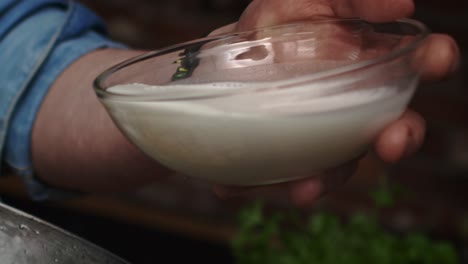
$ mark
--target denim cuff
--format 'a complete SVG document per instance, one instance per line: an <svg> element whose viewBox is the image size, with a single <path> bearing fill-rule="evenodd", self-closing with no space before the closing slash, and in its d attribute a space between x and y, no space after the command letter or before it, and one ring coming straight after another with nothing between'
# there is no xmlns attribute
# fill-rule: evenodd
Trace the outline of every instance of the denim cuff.
<svg viewBox="0 0 468 264"><path fill-rule="evenodd" d="M4 83L0 90L0 157L3 162L21 177L31 198L38 201L45 200L62 199L76 193L53 188L45 184L36 178L32 167L30 142L32 127L38 110L50 86L65 68L82 56L94 50L102 48L126 48L126 46L108 39L102 21L93 13L83 6L73 1L35 0L33 1L23 1L16 6L10 7L5 17L0 16L0 27L8 17L11 25L4 37L0 39L0 60L4 68L0 73L0 78ZM35 5L35 9L25 6L25 2ZM11 24L12 16L20 18Z"/></svg>

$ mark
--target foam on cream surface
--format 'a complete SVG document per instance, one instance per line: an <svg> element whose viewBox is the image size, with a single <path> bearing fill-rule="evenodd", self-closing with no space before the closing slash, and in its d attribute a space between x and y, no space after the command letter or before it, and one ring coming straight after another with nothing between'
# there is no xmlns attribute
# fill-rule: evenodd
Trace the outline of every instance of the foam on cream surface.
<svg viewBox="0 0 468 264"><path fill-rule="evenodd" d="M170 101L182 108L182 105L201 105L221 111L247 112L254 113L310 113L336 110L375 102L395 95L397 90L386 87L366 90L354 90L342 93L334 93L330 87L309 85L298 86L293 89L275 89L275 84L262 83L254 84L229 82L231 83L218 83L187 85L153 86L137 83L110 87L107 91L113 94L129 96L128 100L135 96L135 100L144 99L162 104Z"/></svg>

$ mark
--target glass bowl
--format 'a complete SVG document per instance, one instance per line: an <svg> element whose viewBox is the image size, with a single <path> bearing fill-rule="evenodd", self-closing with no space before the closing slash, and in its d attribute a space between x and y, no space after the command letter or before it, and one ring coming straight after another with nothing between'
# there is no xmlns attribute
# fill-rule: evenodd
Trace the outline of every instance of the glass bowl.
<svg viewBox="0 0 468 264"><path fill-rule="evenodd" d="M428 29L418 21L402 20L386 23L371 23L357 19L344 19L294 23L223 35L211 36L153 51L120 63L102 73L95 81L95 92L115 123L128 139L154 160L184 175L218 184L243 186L271 184L317 175L361 156L368 150L374 139L383 128L402 114L416 89L421 71L421 64L415 51L428 36Z"/></svg>

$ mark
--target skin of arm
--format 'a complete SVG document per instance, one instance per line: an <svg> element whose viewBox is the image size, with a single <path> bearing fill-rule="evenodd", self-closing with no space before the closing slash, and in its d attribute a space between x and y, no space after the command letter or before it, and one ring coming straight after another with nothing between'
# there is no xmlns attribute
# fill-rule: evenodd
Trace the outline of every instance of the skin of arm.
<svg viewBox="0 0 468 264"><path fill-rule="evenodd" d="M90 192L111 192L128 190L154 181L161 177L169 175L170 171L147 157L127 140L114 124L97 98L91 85L97 75L114 64L144 52L139 51L108 49L94 51L82 57L69 66L55 81L50 89L41 106L34 124L32 134L32 153L33 165L38 177L49 185L72 190Z"/></svg>

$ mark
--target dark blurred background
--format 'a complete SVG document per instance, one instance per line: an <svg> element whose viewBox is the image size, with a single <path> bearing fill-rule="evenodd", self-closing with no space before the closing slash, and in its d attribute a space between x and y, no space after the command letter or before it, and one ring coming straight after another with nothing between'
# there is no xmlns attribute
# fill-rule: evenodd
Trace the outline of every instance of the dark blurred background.
<svg viewBox="0 0 468 264"><path fill-rule="evenodd" d="M404 189L403 195L398 196L396 206L386 212L382 222L392 230L403 230L419 229L441 238L448 239L460 246L461 254L467 264L468 216L468 74L467 66L468 42L468 0L421 0L416 2L417 9L414 17L424 22L435 32L447 33L455 37L460 47L462 55L460 71L449 79L430 84L422 83L411 104L413 108L424 115L428 124L427 140L422 150L412 158L391 166L381 164L371 156L364 159L356 176L347 184L321 201L319 206L345 216L357 210L370 207L368 192L378 185L382 175L388 175L391 183ZM164 257L174 263L185 261L202 261L206 263L233 263L228 246L228 242L235 230L235 218L238 207L218 200L210 191L209 186L186 179L175 178L131 193L114 196L89 196L70 201L36 204L29 201L24 195L24 191L15 177L9 177L0 181L0 193L4 193L6 202L66 229L95 243L135 263L155 263ZM82 2L102 16L107 23L111 37L135 48L154 49L199 37L218 27L235 21L249 2L244 0L84 0ZM279 207L284 206L285 198L279 195L271 194L271 204Z"/></svg>

